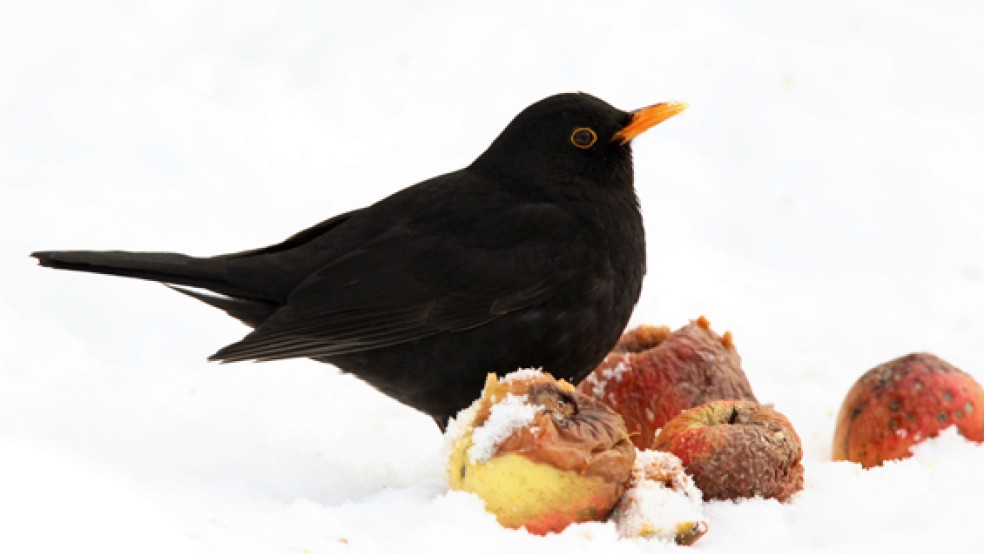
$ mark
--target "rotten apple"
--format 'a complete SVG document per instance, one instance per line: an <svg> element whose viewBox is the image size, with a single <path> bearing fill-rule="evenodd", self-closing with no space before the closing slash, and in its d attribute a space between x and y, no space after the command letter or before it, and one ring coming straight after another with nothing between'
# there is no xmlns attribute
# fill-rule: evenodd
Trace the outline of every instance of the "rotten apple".
<svg viewBox="0 0 984 554"><path fill-rule="evenodd" d="M721 336L712 331L707 318L701 317L673 333L667 327L641 326L624 334L614 349L592 373L578 385L578 390L606 403L622 416L637 448L643 450L651 447L657 430L682 411L713 400L728 399L756 401L755 397L743 370L730 331Z"/></svg>
<svg viewBox="0 0 984 554"><path fill-rule="evenodd" d="M759 496L784 501L803 487L802 445L798 436L789 420L772 407L749 401L717 400L682 412L667 423L655 439L654 449L670 452L679 457L706 499L730 499Z"/></svg>
<svg viewBox="0 0 984 554"><path fill-rule="evenodd" d="M606 518L622 494L631 475L635 452L621 417L599 401L578 393L573 386L536 370L519 370L499 380L493 373L489 375L480 399L453 419L445 439L449 445L448 472L450 488L474 493L483 499L486 508L504 526L512 528L522 527L535 534L558 532L572 523Z"/></svg>

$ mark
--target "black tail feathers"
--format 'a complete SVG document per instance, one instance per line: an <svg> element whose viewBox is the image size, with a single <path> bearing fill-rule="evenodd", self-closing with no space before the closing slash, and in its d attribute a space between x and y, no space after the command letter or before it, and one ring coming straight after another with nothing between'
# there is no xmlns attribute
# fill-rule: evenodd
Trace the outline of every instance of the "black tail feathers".
<svg viewBox="0 0 984 554"><path fill-rule="evenodd" d="M180 286L172 288L224 311L254 328L276 308L276 304L253 291L248 291L229 282L225 274L228 261L222 258L199 258L173 253L110 251L41 251L30 254L43 266L58 269L80 271L142 279ZM188 290L178 287L190 287L207 290L224 296L211 295Z"/></svg>
<svg viewBox="0 0 984 554"><path fill-rule="evenodd" d="M274 302L209 294L171 285L166 285L171 289L210 305L223 311L247 325L253 328L258 327L278 307Z"/></svg>
<svg viewBox="0 0 984 554"><path fill-rule="evenodd" d="M196 258L180 254L148 252L100 251L42 251L31 254L40 261L40 265L53 268L121 276L208 289L223 294L234 294L238 291L226 281L222 273L222 262L206 258Z"/></svg>

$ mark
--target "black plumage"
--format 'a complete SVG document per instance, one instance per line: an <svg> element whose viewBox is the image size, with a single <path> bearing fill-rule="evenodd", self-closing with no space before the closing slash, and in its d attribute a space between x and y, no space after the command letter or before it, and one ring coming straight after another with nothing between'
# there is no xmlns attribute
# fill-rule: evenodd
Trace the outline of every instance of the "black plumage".
<svg viewBox="0 0 984 554"><path fill-rule="evenodd" d="M561 94L540 101L523 110L469 167L410 186L366 208L342 214L303 231L277 245L245 252L202 258L166 253L51 251L32 253L44 266L160 281L222 310L255 329L243 339L219 350L209 359L226 362L307 357L332 364L363 379L384 393L435 418L440 425L478 396L487 372L506 373L521 367L538 367L574 382L586 375L615 344L637 302L645 269L644 230L633 182L630 140L649 127L683 110L682 104L661 104L626 113L588 94Z"/></svg>

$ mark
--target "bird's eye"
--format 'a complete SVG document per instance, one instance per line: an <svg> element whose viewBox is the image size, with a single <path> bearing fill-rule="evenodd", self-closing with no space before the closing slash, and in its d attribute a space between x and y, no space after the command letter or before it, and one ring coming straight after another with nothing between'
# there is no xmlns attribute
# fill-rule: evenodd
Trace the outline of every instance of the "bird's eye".
<svg viewBox="0 0 984 554"><path fill-rule="evenodd" d="M591 128L582 127L574 130L571 135L570 140L575 147L582 149L590 148L597 140L597 135Z"/></svg>

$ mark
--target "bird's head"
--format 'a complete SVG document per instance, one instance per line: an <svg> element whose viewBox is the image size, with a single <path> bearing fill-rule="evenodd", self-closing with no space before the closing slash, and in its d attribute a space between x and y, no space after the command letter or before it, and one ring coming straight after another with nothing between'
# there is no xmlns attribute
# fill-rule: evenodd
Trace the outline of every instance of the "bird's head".
<svg viewBox="0 0 984 554"><path fill-rule="evenodd" d="M660 103L631 112L622 111L595 97L584 93L567 93L552 96L530 105L515 117L482 155L473 162L471 169L495 177L496 181L506 186L546 188L563 193L563 187L632 187L631 140L646 130L684 110L686 105L679 102Z"/></svg>

